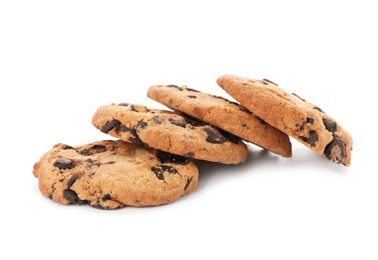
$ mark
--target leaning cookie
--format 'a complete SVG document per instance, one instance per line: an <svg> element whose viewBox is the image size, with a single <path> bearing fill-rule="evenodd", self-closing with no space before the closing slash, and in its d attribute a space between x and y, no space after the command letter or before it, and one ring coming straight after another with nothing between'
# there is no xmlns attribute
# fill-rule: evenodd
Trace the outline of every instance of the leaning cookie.
<svg viewBox="0 0 378 260"><path fill-rule="evenodd" d="M266 79L260 80L251 79L232 75L223 75L217 79L218 85L249 110L268 123L286 133L319 154L323 155L334 163L340 163L348 167L351 162L352 138L350 134L344 129L337 122L318 107L295 94L287 92L272 82Z"/></svg>
<svg viewBox="0 0 378 260"><path fill-rule="evenodd" d="M122 104L116 104L104 105L96 110L92 118L92 124L101 131L119 139L129 142L150 147L174 154L196 159L229 164L236 164L244 162L247 158L248 154L248 149L245 143L239 138L231 134L198 120L191 119L173 111L146 108L144 105L120 103Z"/></svg>
<svg viewBox="0 0 378 260"><path fill-rule="evenodd" d="M236 102L232 102L222 97L200 92L200 91L184 86L179 87L174 85L155 85L148 88L147 96L152 99L165 105L170 108L184 113L222 129L235 135L249 142L285 157L291 157L291 144L288 135L268 124L258 117Z"/></svg>
<svg viewBox="0 0 378 260"><path fill-rule="evenodd" d="M121 208L127 206L137 207L163 205L175 201L180 197L190 193L197 187L199 174L196 165L186 158L170 154L160 151L117 140L115 141L109 140L107 141L100 141L74 147L62 144L55 145L51 150L44 154L38 162L34 164L33 175L39 179L39 188L43 195L57 202L64 204L88 204L93 207L107 209Z"/></svg>

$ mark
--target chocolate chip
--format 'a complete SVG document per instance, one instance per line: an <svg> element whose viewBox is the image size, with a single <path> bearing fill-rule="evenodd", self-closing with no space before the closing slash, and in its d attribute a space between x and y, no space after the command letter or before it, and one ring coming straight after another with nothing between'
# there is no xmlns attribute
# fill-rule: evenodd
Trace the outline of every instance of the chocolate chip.
<svg viewBox="0 0 378 260"><path fill-rule="evenodd" d="M87 203L87 201L86 200L82 200L80 199L75 191L68 189L67 189L63 191L63 194L64 198L68 200L70 204L79 204L79 205Z"/></svg>
<svg viewBox="0 0 378 260"><path fill-rule="evenodd" d="M104 124L100 130L100 131L104 133L108 133L111 130L117 127L121 124L119 120L115 119L111 120L113 121L109 121Z"/></svg>
<svg viewBox="0 0 378 260"><path fill-rule="evenodd" d="M325 127L329 132L333 133L337 131L337 126L336 122L333 121L328 119L323 119L323 122Z"/></svg>
<svg viewBox="0 0 378 260"><path fill-rule="evenodd" d="M342 163L342 162L346 155L346 147L345 143L342 140L335 138L325 147L324 154L326 157L327 158L333 162L338 163Z"/></svg>
<svg viewBox="0 0 378 260"><path fill-rule="evenodd" d="M56 160L53 165L56 167L57 167L62 170L69 169L75 168L74 167L74 165L72 161L68 159L64 158L60 158Z"/></svg>
<svg viewBox="0 0 378 260"><path fill-rule="evenodd" d="M262 80L273 84L277 86L279 86L277 84L267 79L264 79Z"/></svg>
<svg viewBox="0 0 378 260"><path fill-rule="evenodd" d="M153 116L153 118L152 118L154 122L160 124L165 121L165 118L161 116L155 115L157 116Z"/></svg>
<svg viewBox="0 0 378 260"><path fill-rule="evenodd" d="M190 184L193 178L193 176L189 178L188 179L184 188L184 190L186 190Z"/></svg>
<svg viewBox="0 0 378 260"><path fill-rule="evenodd" d="M197 98L197 96L193 95L188 95L189 98Z"/></svg>
<svg viewBox="0 0 378 260"><path fill-rule="evenodd" d="M206 132L208 136L206 139L207 142L217 144L222 144L228 140L218 131L214 128L209 126L206 126L204 129Z"/></svg>
<svg viewBox="0 0 378 260"><path fill-rule="evenodd" d="M323 113L325 113L322 109L316 106L314 106L313 109L317 110Z"/></svg>
<svg viewBox="0 0 378 260"><path fill-rule="evenodd" d="M121 103L117 105L121 106L129 106L131 104L127 103Z"/></svg>
<svg viewBox="0 0 378 260"><path fill-rule="evenodd" d="M185 157L177 155L172 154L158 150L156 154L159 160L162 164L169 163L185 165L189 163L189 160Z"/></svg>
<svg viewBox="0 0 378 260"><path fill-rule="evenodd" d="M307 101L306 100L298 96L297 94L293 93L292 94L303 101Z"/></svg>
<svg viewBox="0 0 378 260"><path fill-rule="evenodd" d="M181 120L171 119L170 118L169 122L174 125L184 128L185 128L185 127L187 123L187 122Z"/></svg>
<svg viewBox="0 0 378 260"><path fill-rule="evenodd" d="M147 127L147 123L143 121L138 121L137 128L146 129Z"/></svg>
<svg viewBox="0 0 378 260"><path fill-rule="evenodd" d="M312 146L315 146L316 141L318 141L318 136L316 132L317 131L311 130L309 133L309 137L300 136L299 138L304 141L308 143Z"/></svg>
<svg viewBox="0 0 378 260"><path fill-rule="evenodd" d="M315 118L308 117L306 121L307 123L312 124L313 124L315 120L313 119Z"/></svg>

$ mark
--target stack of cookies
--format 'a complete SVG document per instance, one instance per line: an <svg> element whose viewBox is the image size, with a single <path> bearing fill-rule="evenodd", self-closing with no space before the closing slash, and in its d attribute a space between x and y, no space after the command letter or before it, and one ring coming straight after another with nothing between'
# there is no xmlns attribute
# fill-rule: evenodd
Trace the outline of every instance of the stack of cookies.
<svg viewBox="0 0 378 260"><path fill-rule="evenodd" d="M167 204L193 191L198 186L199 172L194 161L199 160L227 164L240 164L248 159L248 143L258 146L280 156L288 158L292 156L290 137L296 140L335 163L349 166L351 161L352 137L333 119L318 107L294 94L287 92L268 79L257 80L231 75L223 75L217 79L217 84L238 102L234 102L222 97L209 94L184 86L166 85L154 85L149 88L146 96L166 106L166 110L150 108L140 104L122 103L105 105L95 110L91 123L102 132L117 139L100 141L74 147L64 144L57 144L40 158L33 168L33 175L39 179L39 188L43 195L61 204L88 204L93 207L107 209L121 208L127 206L141 207Z"/></svg>

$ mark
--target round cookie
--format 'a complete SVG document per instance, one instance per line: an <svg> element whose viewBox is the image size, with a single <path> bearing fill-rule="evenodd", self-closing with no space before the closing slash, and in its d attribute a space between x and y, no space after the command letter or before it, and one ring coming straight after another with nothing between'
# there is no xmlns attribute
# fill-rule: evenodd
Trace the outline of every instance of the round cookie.
<svg viewBox="0 0 378 260"><path fill-rule="evenodd" d="M352 138L350 134L344 129L337 122L318 107L295 94L285 91L276 84L266 79L258 80L235 76L236 75L223 75L217 79L218 85L249 110L268 123L289 135L319 154L323 155L333 162L349 166L351 162Z"/></svg>
<svg viewBox="0 0 378 260"><path fill-rule="evenodd" d="M148 108L142 105L123 103L119 104L112 104L103 106L97 109L92 118L92 124L101 131L119 139L129 142L142 145L143 144L156 149L179 155L197 159L228 164L236 164L244 162L247 158L248 154L248 149L245 143L239 138L203 122L186 117L177 112Z"/></svg>
<svg viewBox="0 0 378 260"><path fill-rule="evenodd" d="M179 87L174 85L156 85L150 87L147 93L148 97L167 106L172 109L179 111L206 122L233 134L249 142L285 157L291 157L291 144L288 135L268 124L242 106L235 102L232 102L222 97L205 93L183 86Z"/></svg>
<svg viewBox="0 0 378 260"><path fill-rule="evenodd" d="M38 162L34 164L33 175L39 179L39 188L43 195L57 202L64 204L88 204L94 208L113 209L128 206L140 207L167 204L191 192L197 187L199 175L197 166L187 158L170 154L150 148L144 147L118 140L110 140L106 141L100 141L74 147L62 144L56 144L51 150L44 154Z"/></svg>

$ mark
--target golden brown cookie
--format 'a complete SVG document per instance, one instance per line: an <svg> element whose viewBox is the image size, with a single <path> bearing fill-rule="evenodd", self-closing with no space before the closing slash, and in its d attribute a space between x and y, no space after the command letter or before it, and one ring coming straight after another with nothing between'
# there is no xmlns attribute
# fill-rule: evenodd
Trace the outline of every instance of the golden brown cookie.
<svg viewBox="0 0 378 260"><path fill-rule="evenodd" d="M223 131L201 121L190 118L173 111L154 109L148 108L142 105L122 103L116 104L105 105L97 109L94 114L92 120L93 125L101 131L119 139L129 142L141 145L146 145L150 147L171 153L191 158L228 164L236 164L244 162L247 158L248 154L248 149L245 143L239 138L227 132Z"/></svg>
<svg viewBox="0 0 378 260"><path fill-rule="evenodd" d="M344 129L337 122L318 107L295 94L287 92L276 84L266 79L258 80L232 75L223 75L217 79L218 85L249 110L268 123L289 135L319 154L323 155L334 163L341 163L346 166L349 166L351 162L352 138L350 134Z"/></svg>
<svg viewBox="0 0 378 260"><path fill-rule="evenodd" d="M170 108L184 113L222 129L235 135L249 142L285 157L291 157L291 144L288 135L268 124L258 117L236 102L232 102L222 97L200 92L200 91L184 86L179 87L174 85L155 85L148 88L147 96L152 99L165 105Z"/></svg>
<svg viewBox="0 0 378 260"><path fill-rule="evenodd" d="M62 144L56 144L51 150L44 154L38 162L34 164L33 173L39 180L39 188L43 195L57 202L64 204L88 204L93 207L107 209L121 208L127 206L139 207L160 205L169 203L191 192L197 187L199 175L196 165L187 158L174 155L153 149L129 143L119 140L109 141L100 141L74 147Z"/></svg>

